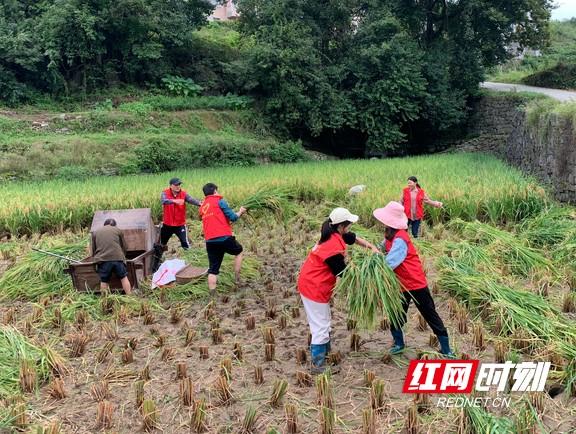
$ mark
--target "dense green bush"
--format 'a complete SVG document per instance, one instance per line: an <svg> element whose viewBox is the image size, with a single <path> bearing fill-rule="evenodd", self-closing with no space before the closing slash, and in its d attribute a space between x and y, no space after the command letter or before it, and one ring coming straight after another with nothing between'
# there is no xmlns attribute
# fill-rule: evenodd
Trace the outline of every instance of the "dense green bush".
<svg viewBox="0 0 576 434"><path fill-rule="evenodd" d="M535 86L562 89L576 89L576 63L568 64L561 62L552 67L539 71L526 77L521 81L525 84Z"/></svg>
<svg viewBox="0 0 576 434"><path fill-rule="evenodd" d="M140 101L132 102L121 104L118 108L119 110L127 112L136 114L142 116L149 114L153 109L153 105Z"/></svg>
<svg viewBox="0 0 576 434"><path fill-rule="evenodd" d="M225 135L223 136L205 136L200 140L187 143L166 139L153 139L134 148L136 164L141 172L152 173L167 171L181 168L239 166L251 166L264 162L285 163L309 160L301 144L297 142L264 142L258 139L237 138Z"/></svg>
<svg viewBox="0 0 576 434"><path fill-rule="evenodd" d="M1 65L0 66L0 101L2 101L9 106L13 106L26 101L30 99L31 95L31 91L25 84L18 81L14 73L8 70Z"/></svg>
<svg viewBox="0 0 576 434"><path fill-rule="evenodd" d="M142 172L153 173L173 170L178 167L181 154L180 146L176 143L171 142L166 139L157 139L155 138L137 146L134 150L137 160L137 164Z"/></svg>
<svg viewBox="0 0 576 434"><path fill-rule="evenodd" d="M268 151L268 156L271 162L278 163L290 163L295 162L304 161L309 159L305 152L301 142L286 141L288 142L276 143L271 146Z"/></svg>
<svg viewBox="0 0 576 434"><path fill-rule="evenodd" d="M196 96L200 94L203 90L202 86L196 84L192 79L178 76L169 75L161 79L164 88L168 90L170 94L177 96L181 96L185 97L192 96Z"/></svg>
<svg viewBox="0 0 576 434"><path fill-rule="evenodd" d="M161 95L150 96L143 98L143 102L152 106L154 110L161 111L173 111L203 109L226 110L240 110L248 108L251 104L251 99L245 96L229 95L222 96L208 96L186 97L172 97Z"/></svg>
<svg viewBox="0 0 576 434"><path fill-rule="evenodd" d="M85 167L81 166L65 166L60 168L59 168L56 174L56 178L71 181L83 180L88 178L94 174L91 170Z"/></svg>

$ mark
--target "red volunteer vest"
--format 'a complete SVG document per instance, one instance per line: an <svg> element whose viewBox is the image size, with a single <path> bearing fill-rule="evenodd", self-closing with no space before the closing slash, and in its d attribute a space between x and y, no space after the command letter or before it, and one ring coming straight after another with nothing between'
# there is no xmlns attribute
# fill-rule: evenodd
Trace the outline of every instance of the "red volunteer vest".
<svg viewBox="0 0 576 434"><path fill-rule="evenodd" d="M186 224L186 207L185 202L183 205L169 204L163 205L163 223L168 226L182 226ZM167 199L180 199L184 200L186 197L186 193L183 189L175 196L170 188L164 190Z"/></svg>
<svg viewBox="0 0 576 434"><path fill-rule="evenodd" d="M199 209L199 213L202 220L203 230L205 240L226 236L232 236L233 232L230 223L223 212L218 203L223 196L218 195L209 195L211 196L206 196L202 204Z"/></svg>
<svg viewBox="0 0 576 434"><path fill-rule="evenodd" d="M305 261L300 271L298 282L298 287L300 294L310 300L320 303L329 303L337 279L324 261L330 257L339 254L345 255L346 251L346 245L342 237L339 233L334 233L325 243L315 245Z"/></svg>
<svg viewBox="0 0 576 434"><path fill-rule="evenodd" d="M416 219L421 220L424 215L423 202L425 194L424 189L418 189L416 200ZM403 191L403 200L404 210L406 215L408 219L412 219L411 212L411 201L410 188L406 187Z"/></svg>
<svg viewBox="0 0 576 434"><path fill-rule="evenodd" d="M399 238L405 241L408 247L408 251L406 259L394 270L398 278L404 289L408 291L420 289L427 287L427 280L422 265L417 252L410 239L408 233L404 230L398 230L393 240L385 240L385 249L388 254L392 246L394 239Z"/></svg>

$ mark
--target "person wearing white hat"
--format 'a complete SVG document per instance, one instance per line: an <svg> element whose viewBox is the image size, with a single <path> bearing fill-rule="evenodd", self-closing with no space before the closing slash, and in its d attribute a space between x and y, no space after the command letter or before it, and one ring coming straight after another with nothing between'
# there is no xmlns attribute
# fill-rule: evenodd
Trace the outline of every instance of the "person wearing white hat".
<svg viewBox="0 0 576 434"><path fill-rule="evenodd" d="M331 321L330 300L337 281L337 277L346 267L345 261L347 245L357 244L371 250L375 253L380 253L376 246L350 232L351 225L358 221L358 217L345 208L336 208L330 213L329 218L322 224L320 240L310 252L301 269L298 280L298 287L303 303L312 336L310 349L312 362L311 372L315 374L323 373L325 366L325 360L331 348L330 341Z"/></svg>
<svg viewBox="0 0 576 434"><path fill-rule="evenodd" d="M400 328L391 327L391 333L393 337L394 343L390 351L391 354L397 354L403 351L405 347L402 327L406 322L406 316L411 299L414 299L416 306L426 321L438 338L442 354L449 358L455 358L450 348L448 334L442 320L436 311L434 302L428 287L426 276L417 252L407 232L408 224L408 219L404 211L404 207L397 202L390 202L384 208L380 208L373 211L373 216L386 227L384 245L387 263L394 271L403 288L403 304L404 314Z"/></svg>

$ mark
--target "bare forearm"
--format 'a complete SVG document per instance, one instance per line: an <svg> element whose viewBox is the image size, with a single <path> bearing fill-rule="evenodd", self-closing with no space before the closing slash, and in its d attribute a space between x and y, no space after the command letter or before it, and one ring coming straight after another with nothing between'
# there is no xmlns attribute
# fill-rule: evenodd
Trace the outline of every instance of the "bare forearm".
<svg viewBox="0 0 576 434"><path fill-rule="evenodd" d="M373 250L376 249L377 251L377 249L373 244L366 240L362 238L358 237L356 237L356 239L355 243L361 246L362 247Z"/></svg>
<svg viewBox="0 0 576 434"><path fill-rule="evenodd" d="M435 201L428 198L426 198L422 201L426 204L435 207L440 207L442 206L441 202Z"/></svg>

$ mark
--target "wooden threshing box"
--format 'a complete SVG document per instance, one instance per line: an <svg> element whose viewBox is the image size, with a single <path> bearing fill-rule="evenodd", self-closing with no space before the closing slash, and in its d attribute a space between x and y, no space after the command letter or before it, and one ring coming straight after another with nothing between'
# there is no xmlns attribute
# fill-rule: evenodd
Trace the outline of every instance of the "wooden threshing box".
<svg viewBox="0 0 576 434"><path fill-rule="evenodd" d="M98 211L94 215L91 227L91 234L96 230L102 227L106 219L111 218L116 219L117 227L122 230L126 244L126 265L128 276L133 288L138 288L141 281L152 274L152 267L154 252L154 245L158 238L158 229L153 222L150 208L114 210ZM79 291L99 291L100 280L97 271L97 263L93 262L93 240L91 236L90 255L79 263L71 263L68 271L72 278L74 287ZM120 281L116 276L112 276L110 283L110 289L122 289Z"/></svg>

